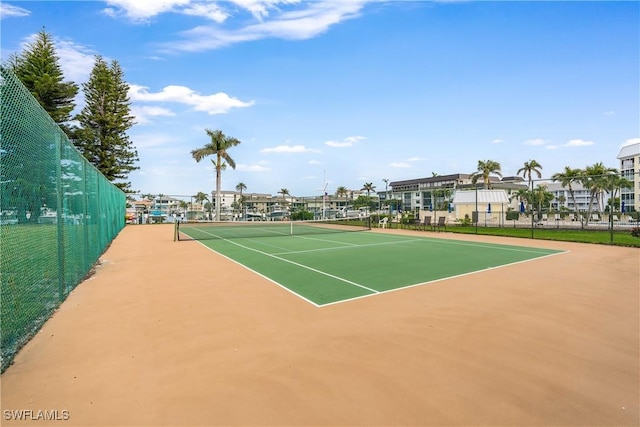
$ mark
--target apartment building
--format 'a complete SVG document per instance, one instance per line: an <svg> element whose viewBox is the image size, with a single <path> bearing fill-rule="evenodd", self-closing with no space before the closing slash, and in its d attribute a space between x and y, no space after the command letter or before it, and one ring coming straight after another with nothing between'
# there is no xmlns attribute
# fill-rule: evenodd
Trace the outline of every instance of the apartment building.
<svg viewBox="0 0 640 427"><path fill-rule="evenodd" d="M420 212L434 210L451 210L451 203L456 190L467 190L484 187L483 182L473 183L471 174L452 174L448 175L438 175L431 177L391 182L389 184L391 189L385 193L378 192L384 204L393 204L393 200L400 201L403 211L409 211ZM509 197L517 191L528 188L522 177L505 177L501 179L495 176L490 176L491 188L505 190Z"/></svg>
<svg viewBox="0 0 640 427"><path fill-rule="evenodd" d="M626 212L640 211L640 142L628 145L622 147L617 157L620 162L620 171L623 177L634 183L632 188L626 188L621 190L621 204L624 203Z"/></svg>
<svg viewBox="0 0 640 427"><path fill-rule="evenodd" d="M583 185L579 183L574 183L571 185L574 197L572 198L568 187L564 187L559 183L547 183L547 190L553 194L554 198L550 205L553 210L558 210L561 208L565 208L572 212L581 211L583 212L588 211L590 200L592 205L592 211L598 211L602 210L598 206L598 200L595 199L591 200L590 190L583 187ZM608 204L609 196L605 192L601 201L603 205L602 209Z"/></svg>

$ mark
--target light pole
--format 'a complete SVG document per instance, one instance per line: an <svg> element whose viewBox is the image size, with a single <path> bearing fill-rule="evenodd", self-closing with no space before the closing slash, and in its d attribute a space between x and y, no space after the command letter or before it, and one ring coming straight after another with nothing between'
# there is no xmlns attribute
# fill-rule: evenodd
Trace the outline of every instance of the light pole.
<svg viewBox="0 0 640 427"><path fill-rule="evenodd" d="M385 201L389 207L389 211L390 209L389 196L388 191L388 187L389 179L384 178L383 181L385 184ZM380 206L380 211L382 207L383 206Z"/></svg>

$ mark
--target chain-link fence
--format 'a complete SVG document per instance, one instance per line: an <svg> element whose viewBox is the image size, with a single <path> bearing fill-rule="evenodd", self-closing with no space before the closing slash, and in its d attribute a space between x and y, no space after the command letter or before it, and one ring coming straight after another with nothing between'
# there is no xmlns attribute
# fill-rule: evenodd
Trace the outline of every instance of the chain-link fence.
<svg viewBox="0 0 640 427"><path fill-rule="evenodd" d="M82 279L88 275L101 254L124 226L126 197L124 193L111 183L79 153L61 130L11 71L0 66L0 240L0 314L2 371L10 364L16 352L39 328Z"/></svg>

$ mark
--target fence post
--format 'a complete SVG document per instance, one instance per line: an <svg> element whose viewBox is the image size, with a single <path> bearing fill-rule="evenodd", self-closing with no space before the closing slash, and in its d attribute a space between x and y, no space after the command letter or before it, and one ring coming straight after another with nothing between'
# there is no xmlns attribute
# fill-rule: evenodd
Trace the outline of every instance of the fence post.
<svg viewBox="0 0 640 427"><path fill-rule="evenodd" d="M57 131L54 131L54 135L56 150L55 149L56 155L56 202L57 240L58 264L58 288L59 300L61 303L64 299L65 283L65 259L63 239L64 238L63 215L63 198L62 175L62 168L61 164L62 154L62 147L60 135Z"/></svg>

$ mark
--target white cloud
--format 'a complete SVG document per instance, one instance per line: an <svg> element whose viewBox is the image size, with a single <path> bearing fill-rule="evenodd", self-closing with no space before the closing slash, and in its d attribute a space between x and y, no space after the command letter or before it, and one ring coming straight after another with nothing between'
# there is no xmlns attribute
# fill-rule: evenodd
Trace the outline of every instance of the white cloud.
<svg viewBox="0 0 640 427"><path fill-rule="evenodd" d="M622 144L622 146L625 146L640 143L640 138L632 138L630 139L629 139Z"/></svg>
<svg viewBox="0 0 640 427"><path fill-rule="evenodd" d="M365 138L367 137L359 136L349 136L351 137L346 137L345 140L347 142L351 142L353 143L367 139Z"/></svg>
<svg viewBox="0 0 640 427"><path fill-rule="evenodd" d="M611 116L615 114L617 112L614 110L609 110L611 111L607 111L603 112L603 115L607 116Z"/></svg>
<svg viewBox="0 0 640 427"><path fill-rule="evenodd" d="M140 108L146 115L153 116L175 116L175 113L165 108L161 107L145 106L141 106Z"/></svg>
<svg viewBox="0 0 640 427"><path fill-rule="evenodd" d="M261 20L269 15L269 9L273 9L277 10L277 5L282 4L292 4L299 3L300 0L230 0L230 2L235 4L250 12L255 18Z"/></svg>
<svg viewBox="0 0 640 427"><path fill-rule="evenodd" d="M297 145L281 145L274 147L265 148L260 151L262 153L297 153L314 152L316 153L320 151L308 148L303 145Z"/></svg>
<svg viewBox="0 0 640 427"><path fill-rule="evenodd" d="M9 17L23 17L28 16L32 13L29 10L19 7L0 2L0 20Z"/></svg>
<svg viewBox="0 0 640 427"><path fill-rule="evenodd" d="M500 144L504 142L502 139L497 138L497 139L492 140L491 143L492 144Z"/></svg>
<svg viewBox="0 0 640 427"><path fill-rule="evenodd" d="M236 166L236 170L240 171L249 172L264 172L269 171L272 169L262 164L247 165L245 164L237 164Z"/></svg>
<svg viewBox="0 0 640 427"><path fill-rule="evenodd" d="M144 148L156 147L175 143L175 140L170 136L164 133L159 134L151 133L149 134L140 134L136 135L131 138L135 145L137 149Z"/></svg>
<svg viewBox="0 0 640 427"><path fill-rule="evenodd" d="M188 15L204 17L217 23L221 23L225 22L230 15L225 11L217 4L213 3L195 3L184 9L182 11L183 14Z"/></svg>
<svg viewBox="0 0 640 427"><path fill-rule="evenodd" d="M526 145L536 146L545 145L546 141L542 139L529 139L525 141L524 140L523 144Z"/></svg>
<svg viewBox="0 0 640 427"><path fill-rule="evenodd" d="M66 79L76 82L83 82L87 81L95 63L95 58L96 52L87 47L68 40L55 40L56 52L59 58L60 65L63 70Z"/></svg>
<svg viewBox="0 0 640 427"><path fill-rule="evenodd" d="M569 142L563 145L569 147L574 147L589 146L594 145L594 141L587 141L580 139L573 139L569 141L567 141Z"/></svg>
<svg viewBox="0 0 640 427"><path fill-rule="evenodd" d="M241 108L253 106L255 101L244 102L232 97L222 92L210 95L201 95L195 91L185 86L173 85L167 86L160 92L153 93L148 91L147 87L131 84L129 94L131 101L136 102L171 102L183 104L191 106L196 111L200 111L207 112L209 115L222 114L226 113L233 108Z"/></svg>
<svg viewBox="0 0 640 427"><path fill-rule="evenodd" d="M349 142L341 142L331 141L327 141L326 140L325 145L336 148L342 148L349 147L353 146L353 143Z"/></svg>
<svg viewBox="0 0 640 427"><path fill-rule="evenodd" d="M562 145L548 145L544 148L551 150L560 149L558 148L567 147L577 147L590 146L596 144L592 141L587 141L580 139L573 139Z"/></svg>
<svg viewBox="0 0 640 427"><path fill-rule="evenodd" d="M360 136L349 136L351 137L347 137L342 141L327 141L326 140L325 145L336 148L341 148L350 147L354 145L354 144L367 138Z"/></svg>
<svg viewBox="0 0 640 427"><path fill-rule="evenodd" d="M321 165L325 163L315 160L311 160L307 163L313 165Z"/></svg>
<svg viewBox="0 0 640 427"><path fill-rule="evenodd" d="M407 162L416 162L423 161L426 159L419 157L412 157L407 159Z"/></svg>
<svg viewBox="0 0 640 427"><path fill-rule="evenodd" d="M372 0L358 0L342 1L328 0L309 2L299 2L304 7L294 10L283 11L275 7L270 7L282 3L293 4L293 1L241 1L235 0L235 4L243 6L257 18L257 22L243 27L228 30L213 26L200 26L181 33L185 40L167 43L163 46L168 50L189 51L196 51L209 50L224 47L232 44L269 38L277 38L291 40L300 40L309 39L325 32L332 26L345 20L357 17L364 4ZM272 9L275 13L273 19L264 19L272 17L267 9Z"/></svg>
<svg viewBox="0 0 640 427"><path fill-rule="evenodd" d="M399 168L408 168L412 167L409 163L403 162L394 162L389 164L390 167Z"/></svg>
<svg viewBox="0 0 640 427"><path fill-rule="evenodd" d="M167 109L162 107L146 106L133 105L131 108L131 114L135 116L135 120L137 124L142 125L151 123L150 117L155 117L162 116L166 117L175 116L175 113Z"/></svg>
<svg viewBox="0 0 640 427"><path fill-rule="evenodd" d="M187 6L192 0L106 0L106 3L110 6L103 10L108 15L115 17L122 15L133 21L143 22L152 17L160 14L173 11L180 6Z"/></svg>
<svg viewBox="0 0 640 427"><path fill-rule="evenodd" d="M69 40L65 40L54 37L53 41L55 48L55 52L59 59L59 64L63 71L65 80L73 81L79 83L87 81L95 62L95 56L97 53L90 48L79 44ZM28 46L36 41L38 34L33 33L21 40L21 50L28 49Z"/></svg>

